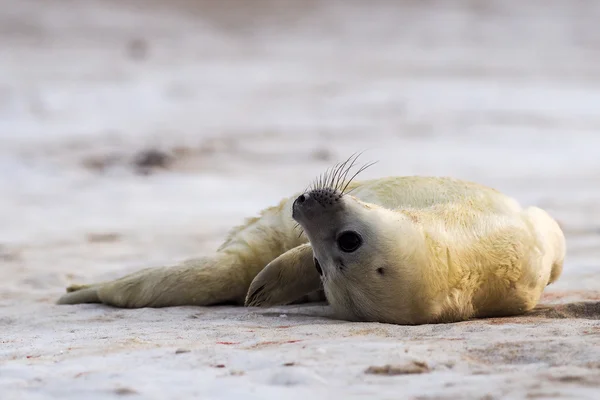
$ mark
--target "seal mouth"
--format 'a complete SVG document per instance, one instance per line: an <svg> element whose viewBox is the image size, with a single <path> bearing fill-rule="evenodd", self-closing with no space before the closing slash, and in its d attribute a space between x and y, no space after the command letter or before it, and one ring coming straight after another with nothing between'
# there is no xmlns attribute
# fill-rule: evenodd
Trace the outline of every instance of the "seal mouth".
<svg viewBox="0 0 600 400"><path fill-rule="evenodd" d="M317 258L314 258L314 261L315 267L320 276L323 276L323 271Z"/></svg>

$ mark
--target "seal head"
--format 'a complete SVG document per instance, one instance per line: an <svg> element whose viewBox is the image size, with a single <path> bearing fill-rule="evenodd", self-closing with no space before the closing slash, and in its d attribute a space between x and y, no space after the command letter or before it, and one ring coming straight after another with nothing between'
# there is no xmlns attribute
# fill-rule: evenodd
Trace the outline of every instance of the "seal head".
<svg viewBox="0 0 600 400"><path fill-rule="evenodd" d="M336 313L342 318L357 321L400 321L411 324L412 317L406 317L407 308L414 309L406 301L415 287L409 287L410 276L417 272L410 270L415 249L420 247L413 244L421 235L415 235L414 227L399 214L375 205L363 202L350 195L344 194L332 188L320 188L301 194L293 203L293 217L303 228L312 246L315 260L315 266L321 277L327 298ZM396 239L402 236L407 236L407 253L402 252Z"/></svg>

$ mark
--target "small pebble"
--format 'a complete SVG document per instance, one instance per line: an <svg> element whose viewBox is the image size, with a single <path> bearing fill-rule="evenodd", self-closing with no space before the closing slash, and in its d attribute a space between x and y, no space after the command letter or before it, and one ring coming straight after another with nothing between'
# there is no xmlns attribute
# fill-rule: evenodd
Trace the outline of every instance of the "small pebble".
<svg viewBox="0 0 600 400"><path fill-rule="evenodd" d="M121 388L117 388L114 392L118 395L121 396L134 395L139 393L135 390L130 388L122 387Z"/></svg>
<svg viewBox="0 0 600 400"><path fill-rule="evenodd" d="M426 373L431 371L430 367L425 362L417 361L412 361L408 363L403 365L395 365L373 366L369 367L365 372L366 374L383 375L393 376L394 375L417 374Z"/></svg>

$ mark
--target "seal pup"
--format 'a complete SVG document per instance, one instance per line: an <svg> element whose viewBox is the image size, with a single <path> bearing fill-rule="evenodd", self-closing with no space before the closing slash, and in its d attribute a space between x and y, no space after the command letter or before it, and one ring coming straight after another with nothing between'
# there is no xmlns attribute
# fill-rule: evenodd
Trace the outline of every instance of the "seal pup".
<svg viewBox="0 0 600 400"><path fill-rule="evenodd" d="M565 240L559 225L544 211L536 207L522 208L515 202L499 194L482 189L477 196L468 196L462 201L434 204L427 207L403 207L392 209L359 199L361 187L357 187L355 196L346 195L336 186L322 186L300 195L293 203L293 218L302 226L311 244L316 268L321 276L326 298L339 318L354 321L369 321L402 324L417 324L461 321L476 317L507 316L521 314L536 307L544 287L556 280L561 273L565 254Z"/></svg>
<svg viewBox="0 0 600 400"><path fill-rule="evenodd" d="M538 289L559 278L564 254L564 238L557 224L540 209L523 210L515 200L491 188L457 179L436 177L393 177L357 182L353 179L362 169L347 179L357 160L356 156L337 165L303 193L286 199L230 231L228 237L213 256L189 260L178 265L145 269L116 280L88 285L71 285L58 304L102 303L125 308L195 305L203 306L226 303L266 306L324 299L320 294L325 289L327 299L342 318L354 320L378 320L382 322L409 323L439 322L486 315L513 315L519 307L496 300L513 292L485 284L490 277L496 277L510 286L518 284L518 294L523 295L524 281L514 278L520 273L502 274L505 264L515 253L500 245L473 247L471 258L462 250L468 244L508 239L510 229L517 233L526 225L524 237L528 238L531 268L521 268L521 275L530 276L542 257L546 262L535 279L530 277L532 301L520 308L522 313L539 298ZM338 236L323 238L319 232L337 233L339 226L346 226L353 214L351 210L357 210L356 227L381 226L382 230L361 230L361 245L345 260L334 254ZM419 241L414 234L397 242L398 234L391 221L400 221L398 227L412 231L401 224L407 222L426 239ZM339 259L348 268L353 266L353 273L345 278L333 269ZM321 206L327 213L314 213L316 199L337 204L334 208ZM453 309L468 310L469 294L479 283L481 287L476 296L471 293L472 312L454 313ZM511 221L508 231L500 224L484 229L485 221ZM477 251L491 251L487 264L480 264ZM480 304L489 304L488 311L496 306L496 312L481 313ZM375 267L377 281L365 274ZM452 235L460 232L462 239L451 242ZM376 301L380 301L380 312L373 312ZM407 279L422 276L421 280L402 280L402 272ZM299 235L294 217L304 230ZM417 287L424 287L433 291L418 292ZM444 261L449 275L442 275ZM378 300L372 295L373 290L382 297ZM451 298L443 298L443 287ZM357 285L356 279L363 279L363 285ZM432 304L437 307L424 307L422 303ZM479 263L467 266L468 260ZM517 257L525 257L525 249ZM408 243L415 243L412 251ZM394 312L401 309L413 311ZM385 285L382 277L388 277ZM431 266L424 261L432 260Z"/></svg>

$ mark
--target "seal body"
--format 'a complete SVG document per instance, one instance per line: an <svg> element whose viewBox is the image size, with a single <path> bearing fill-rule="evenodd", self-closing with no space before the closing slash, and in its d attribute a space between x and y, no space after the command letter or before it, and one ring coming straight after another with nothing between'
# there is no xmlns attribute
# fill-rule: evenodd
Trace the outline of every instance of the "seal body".
<svg viewBox="0 0 600 400"><path fill-rule="evenodd" d="M101 302L121 307L154 307L232 303L254 306L267 306L320 299L322 291L340 318L358 321L374 321L407 324L456 321L476 317L522 314L535 306L544 287L559 277L565 253L564 237L556 222L540 208L524 209L513 199L491 188L452 178L424 177L389 177L344 185L351 193L344 193L340 185L321 185L305 193L287 198L233 230L214 256L190 260L180 265L147 269L114 281L69 287L59 303ZM296 222L304 231L299 233Z"/></svg>
<svg viewBox="0 0 600 400"><path fill-rule="evenodd" d="M483 189L456 201L434 204L424 207L401 207L392 209L360 200L356 197L341 194L330 188L320 188L300 196L293 205L293 217L302 225L309 239L320 270L327 299L340 317L348 320L414 324L458 321L476 317L518 315L535 307L544 288L560 276L565 252L564 237L557 223L543 210L533 207L522 209L515 201L496 192Z"/></svg>

